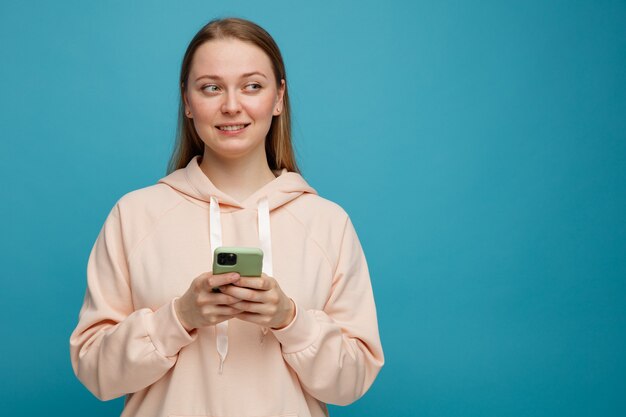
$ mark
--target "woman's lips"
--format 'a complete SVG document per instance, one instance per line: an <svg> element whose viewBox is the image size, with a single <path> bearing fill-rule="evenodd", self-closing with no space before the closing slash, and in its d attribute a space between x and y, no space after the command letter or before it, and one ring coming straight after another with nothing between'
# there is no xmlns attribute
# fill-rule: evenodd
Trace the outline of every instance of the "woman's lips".
<svg viewBox="0 0 626 417"><path fill-rule="evenodd" d="M237 133L243 130L248 126L249 126L249 123L240 123L242 124L237 124L219 125L215 127L222 132L229 133Z"/></svg>

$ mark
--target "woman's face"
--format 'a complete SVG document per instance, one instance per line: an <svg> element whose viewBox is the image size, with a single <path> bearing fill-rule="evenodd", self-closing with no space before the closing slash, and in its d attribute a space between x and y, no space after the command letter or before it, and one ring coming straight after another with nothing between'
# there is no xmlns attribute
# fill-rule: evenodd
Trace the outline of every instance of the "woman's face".
<svg viewBox="0 0 626 417"><path fill-rule="evenodd" d="M282 112L284 87L284 80L279 87L276 83L270 59L263 50L253 44L234 39L220 39L206 42L197 49L193 57L184 98L186 114L193 122L196 130L205 145L205 152L211 152L215 157L231 159L253 154L265 157L265 139L271 125L272 117Z"/></svg>

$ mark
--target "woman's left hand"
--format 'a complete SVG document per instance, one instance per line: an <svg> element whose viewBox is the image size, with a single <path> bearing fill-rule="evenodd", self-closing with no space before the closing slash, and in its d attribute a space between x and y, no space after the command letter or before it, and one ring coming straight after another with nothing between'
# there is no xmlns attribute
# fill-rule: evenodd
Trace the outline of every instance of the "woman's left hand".
<svg viewBox="0 0 626 417"><path fill-rule="evenodd" d="M243 300L232 304L229 306L243 311L233 316L242 320L257 324L264 327L268 327L276 330L285 327L292 322L295 316L295 306L292 300L284 293L275 279L264 274L260 277L242 277L231 285L221 287L221 292Z"/></svg>

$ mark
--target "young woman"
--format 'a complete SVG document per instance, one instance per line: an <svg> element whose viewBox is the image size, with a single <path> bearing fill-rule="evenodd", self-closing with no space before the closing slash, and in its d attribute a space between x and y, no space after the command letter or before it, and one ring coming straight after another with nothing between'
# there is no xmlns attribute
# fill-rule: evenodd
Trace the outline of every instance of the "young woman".
<svg viewBox="0 0 626 417"><path fill-rule="evenodd" d="M119 200L109 215L89 257L87 276L88 285L78 324L69 341L74 373L93 394L104 400L127 395L122 416L327 416L326 403L346 405L360 398L372 384L384 362L367 263L348 215L337 205L322 198L299 176L291 145L289 103L285 69L279 49L268 33L252 22L233 18L212 21L200 30L192 40L183 59L180 78L181 103L177 144L167 175L155 185L129 193ZM211 274L213 251L221 245L259 247L264 253L261 277L240 277L237 273Z"/></svg>

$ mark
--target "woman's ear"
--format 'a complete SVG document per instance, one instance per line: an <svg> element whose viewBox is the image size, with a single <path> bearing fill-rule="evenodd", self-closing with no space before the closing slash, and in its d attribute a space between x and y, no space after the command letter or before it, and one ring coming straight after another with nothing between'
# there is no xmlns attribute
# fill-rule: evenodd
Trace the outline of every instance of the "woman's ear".
<svg viewBox="0 0 626 417"><path fill-rule="evenodd" d="M181 90L183 101L185 116L191 119L193 118L192 115L190 107L188 102L185 85L183 85L185 84L181 85Z"/></svg>
<svg viewBox="0 0 626 417"><path fill-rule="evenodd" d="M284 97L285 87L285 80L281 78L281 83L278 89L277 99L273 113L274 116L277 116L281 114L283 110L284 106L283 97Z"/></svg>

